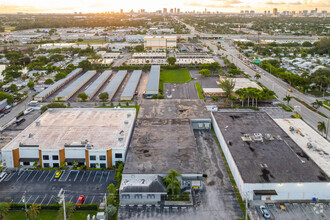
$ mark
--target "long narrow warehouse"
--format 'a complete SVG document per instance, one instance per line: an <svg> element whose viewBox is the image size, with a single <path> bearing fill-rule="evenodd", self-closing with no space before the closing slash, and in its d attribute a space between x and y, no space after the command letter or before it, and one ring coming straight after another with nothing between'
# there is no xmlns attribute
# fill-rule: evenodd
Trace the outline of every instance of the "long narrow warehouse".
<svg viewBox="0 0 330 220"><path fill-rule="evenodd" d="M152 65L151 68L147 85L145 93L146 96L149 97L154 95L158 95L159 89L160 71L160 66L158 65Z"/></svg>
<svg viewBox="0 0 330 220"><path fill-rule="evenodd" d="M140 80L142 74L142 70L134 70L132 74L122 94L120 99L123 100L132 100L134 96L135 92Z"/></svg>
<svg viewBox="0 0 330 220"><path fill-rule="evenodd" d="M96 74L96 71L94 70L90 71L88 71L70 85L65 89L57 95L56 100L66 101L70 98L84 85Z"/></svg>
<svg viewBox="0 0 330 220"><path fill-rule="evenodd" d="M120 70L122 71L118 71L118 72L111 81L108 85L104 90L103 92L107 92L109 96L109 100L111 101L111 100L115 94L119 87L122 82L127 74L127 70Z"/></svg>
<svg viewBox="0 0 330 220"><path fill-rule="evenodd" d="M37 101L42 101L51 95L66 84L72 79L77 76L77 75L83 71L83 69L82 68L78 68L74 70L64 78L58 81L41 92L37 95L36 95L34 99Z"/></svg>
<svg viewBox="0 0 330 220"><path fill-rule="evenodd" d="M85 90L85 92L88 96L88 99L91 100L104 84L110 77L112 73L112 70L106 70Z"/></svg>

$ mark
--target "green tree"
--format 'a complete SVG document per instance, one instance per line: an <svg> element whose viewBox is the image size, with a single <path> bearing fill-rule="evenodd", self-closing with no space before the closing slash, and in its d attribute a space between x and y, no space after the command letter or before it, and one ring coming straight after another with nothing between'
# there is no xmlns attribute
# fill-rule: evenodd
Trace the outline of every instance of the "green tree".
<svg viewBox="0 0 330 220"><path fill-rule="evenodd" d="M117 208L116 207L112 205L108 205L107 208L107 212L108 216L112 218L116 214L117 210Z"/></svg>
<svg viewBox="0 0 330 220"><path fill-rule="evenodd" d="M255 74L254 78L255 78L257 82L258 82L258 81L261 77L262 76L258 73L256 74Z"/></svg>
<svg viewBox="0 0 330 220"><path fill-rule="evenodd" d="M74 203L70 202L65 202L65 207L66 217L67 219L70 218L70 217L73 213L75 211L76 205ZM64 217L63 215L64 211L63 206L62 206L59 211L60 214L58 215L60 219L63 219Z"/></svg>
<svg viewBox="0 0 330 220"><path fill-rule="evenodd" d="M65 104L56 102L53 102L47 105L42 106L41 109L41 113L43 113L49 108L66 108L67 106Z"/></svg>
<svg viewBox="0 0 330 220"><path fill-rule="evenodd" d="M225 78L225 81L224 79L220 86L224 91L227 98L229 98L230 97L233 90L235 86L235 81L233 79L229 79Z"/></svg>
<svg viewBox="0 0 330 220"><path fill-rule="evenodd" d="M180 194L181 190L181 184L179 180L177 178L181 176L177 171L171 169L168 175L164 180L165 184L166 184L168 193L172 195L172 196Z"/></svg>
<svg viewBox="0 0 330 220"><path fill-rule="evenodd" d="M54 83L55 82L51 79L49 78L45 80L45 84L49 85Z"/></svg>
<svg viewBox="0 0 330 220"><path fill-rule="evenodd" d="M33 89L35 84L34 83L33 81L29 81L27 84L27 86L31 89Z"/></svg>
<svg viewBox="0 0 330 220"><path fill-rule="evenodd" d="M286 95L283 99L283 101L286 101L288 106L289 106L289 102L291 101L292 97L290 95Z"/></svg>
<svg viewBox="0 0 330 220"><path fill-rule="evenodd" d="M136 52L143 52L144 50L144 46L142 45L136 45L138 46L134 46L136 47L134 48Z"/></svg>
<svg viewBox="0 0 330 220"><path fill-rule="evenodd" d="M302 43L302 46L305 47L312 47L313 46L312 43L311 43L307 41L306 41Z"/></svg>
<svg viewBox="0 0 330 220"><path fill-rule="evenodd" d="M109 94L106 92L102 92L104 93L99 94L99 98L102 102L106 102L109 98Z"/></svg>
<svg viewBox="0 0 330 220"><path fill-rule="evenodd" d="M14 92L18 90L18 89L16 84L12 84L7 88L12 92Z"/></svg>
<svg viewBox="0 0 330 220"><path fill-rule="evenodd" d="M36 170L37 167L39 167L39 161L35 161L33 162L33 166Z"/></svg>
<svg viewBox="0 0 330 220"><path fill-rule="evenodd" d="M9 104L13 103L14 99L15 98L11 95L5 92L1 92L0 90L0 100L2 100L7 99L7 103Z"/></svg>
<svg viewBox="0 0 330 220"><path fill-rule="evenodd" d="M80 93L76 96L81 99L81 101L85 102L88 98L88 95L87 94L83 92L84 93Z"/></svg>
<svg viewBox="0 0 330 220"><path fill-rule="evenodd" d="M323 102L319 100L317 100L311 104L316 108L318 108L323 105Z"/></svg>
<svg viewBox="0 0 330 220"><path fill-rule="evenodd" d="M56 74L55 77L55 81L57 81L66 77L68 75L64 72L60 72Z"/></svg>
<svg viewBox="0 0 330 220"><path fill-rule="evenodd" d="M27 213L29 217L29 218L33 219L38 217L40 213L40 204L32 204L29 208Z"/></svg>
<svg viewBox="0 0 330 220"><path fill-rule="evenodd" d="M7 213L8 213L10 206L10 204L8 203L1 202L0 205L0 219L4 218Z"/></svg>
<svg viewBox="0 0 330 220"><path fill-rule="evenodd" d="M200 75L201 73L202 77L206 77L207 76L211 74L209 73L211 73L209 69L201 69L199 72Z"/></svg>
<svg viewBox="0 0 330 220"><path fill-rule="evenodd" d="M78 166L78 162L74 160L72 164L73 168L77 168Z"/></svg>
<svg viewBox="0 0 330 220"><path fill-rule="evenodd" d="M168 56L167 61L170 65L174 65L176 62L177 61L175 57L169 57Z"/></svg>
<svg viewBox="0 0 330 220"><path fill-rule="evenodd" d="M88 70L92 69L92 65L88 60L84 60L82 61L78 64L79 69L80 68L81 68L86 71L87 70Z"/></svg>
<svg viewBox="0 0 330 220"><path fill-rule="evenodd" d="M327 133L327 130L325 122L321 121L319 122L318 123L317 128L320 133L321 131L322 136L323 135Z"/></svg>
<svg viewBox="0 0 330 220"><path fill-rule="evenodd" d="M6 67L5 70L2 71L2 75L7 79L12 77L13 78L17 78L21 76L22 74L21 69L22 71L22 66L18 65L10 65Z"/></svg>

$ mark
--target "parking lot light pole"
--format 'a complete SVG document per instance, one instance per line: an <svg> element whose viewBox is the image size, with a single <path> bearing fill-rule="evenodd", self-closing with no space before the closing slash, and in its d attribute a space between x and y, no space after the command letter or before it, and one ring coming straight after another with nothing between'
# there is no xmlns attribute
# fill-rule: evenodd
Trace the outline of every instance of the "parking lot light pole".
<svg viewBox="0 0 330 220"><path fill-rule="evenodd" d="M66 212L65 201L65 197L64 190L62 195L63 197L63 206L64 214L64 218L62 219L66 220Z"/></svg>
<svg viewBox="0 0 330 220"><path fill-rule="evenodd" d="M25 205L25 207L26 219L29 220L27 207L26 198L26 192L24 192L23 197L23 201Z"/></svg>

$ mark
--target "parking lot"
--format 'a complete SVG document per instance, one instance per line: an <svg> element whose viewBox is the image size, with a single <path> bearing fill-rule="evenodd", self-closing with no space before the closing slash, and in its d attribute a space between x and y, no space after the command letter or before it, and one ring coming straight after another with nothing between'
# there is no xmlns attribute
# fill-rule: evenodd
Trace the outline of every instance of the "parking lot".
<svg viewBox="0 0 330 220"><path fill-rule="evenodd" d="M192 82L182 84L170 83L164 83L164 98L167 99L199 99L197 91L195 85L195 81L190 81Z"/></svg>
<svg viewBox="0 0 330 220"><path fill-rule="evenodd" d="M58 199L58 194L62 187L65 192L66 201L76 202L81 194L85 196L85 204L98 203L102 200L109 184L112 183L117 184L114 180L115 171L89 171L67 170L63 171L62 175L56 180L55 175L56 171L26 170L20 172L15 172L9 173L5 179L0 184L0 201L4 201L9 198L13 200L14 203L22 203L23 192L26 192L27 203L38 204L50 204L55 203Z"/></svg>
<svg viewBox="0 0 330 220"><path fill-rule="evenodd" d="M292 220L296 219L307 220L312 220L317 219L321 220L326 219L330 219L330 207L329 203L283 203L283 206L284 204L286 210L281 210L280 207L280 203L269 203L265 204L265 206L268 210L271 215L271 219L283 219ZM259 205L255 205L249 210L251 210L253 215L257 216L261 219L263 219L262 215L259 209Z"/></svg>

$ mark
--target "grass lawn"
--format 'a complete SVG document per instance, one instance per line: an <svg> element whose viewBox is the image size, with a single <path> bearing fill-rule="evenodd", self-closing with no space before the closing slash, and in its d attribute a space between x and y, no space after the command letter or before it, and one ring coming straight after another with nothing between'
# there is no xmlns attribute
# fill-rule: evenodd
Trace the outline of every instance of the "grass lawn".
<svg viewBox="0 0 330 220"><path fill-rule="evenodd" d="M58 219L59 211L55 210L41 210L38 218L32 220L54 220ZM71 216L69 219L70 220L77 220L86 219L86 218L89 213L92 218L92 215L96 215L97 211L87 211L83 210L85 211L75 211ZM25 212L21 211L9 211L4 220L15 220L26 219L26 217Z"/></svg>
<svg viewBox="0 0 330 220"><path fill-rule="evenodd" d="M109 43L109 41L84 41L80 42L76 41L75 43L84 44L98 43Z"/></svg>
<svg viewBox="0 0 330 220"><path fill-rule="evenodd" d="M5 27L5 31L12 31L17 27Z"/></svg>
<svg viewBox="0 0 330 220"><path fill-rule="evenodd" d="M160 90L163 95L163 83L186 83L191 81L192 79L188 70L186 69L182 69L184 70L167 70L161 71L160 76Z"/></svg>
<svg viewBox="0 0 330 220"><path fill-rule="evenodd" d="M198 92L199 99L204 99L203 91L199 82L196 82L195 84L197 92Z"/></svg>

